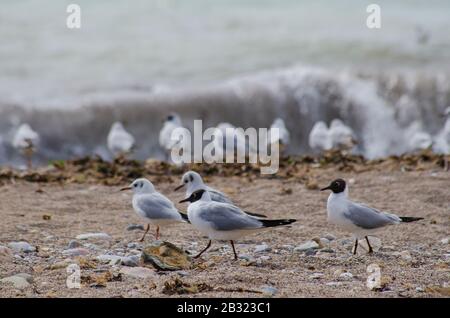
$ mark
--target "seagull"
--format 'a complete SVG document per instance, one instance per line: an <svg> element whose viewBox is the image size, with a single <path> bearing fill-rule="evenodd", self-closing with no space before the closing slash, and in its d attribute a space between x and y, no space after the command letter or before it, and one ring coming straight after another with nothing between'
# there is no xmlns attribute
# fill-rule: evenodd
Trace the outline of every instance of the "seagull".
<svg viewBox="0 0 450 318"><path fill-rule="evenodd" d="M225 153L225 160L228 162L234 162L235 156L238 153L247 154L247 149L249 154L256 152L255 148L247 142L245 135L240 129L238 129L229 123L225 122L218 124L213 134L214 138L214 149L219 153L218 157L223 158Z"/></svg>
<svg viewBox="0 0 450 318"><path fill-rule="evenodd" d="M229 198L223 193L213 188L206 185L203 181L201 175L194 171L188 171L182 176L181 180L181 184L174 189L177 191L186 186L186 198L189 198L193 192L202 189L208 191L211 197L212 201L230 204L234 204L230 198ZM265 218L265 215L244 211L247 214L256 217Z"/></svg>
<svg viewBox="0 0 450 318"><path fill-rule="evenodd" d="M309 138L309 145L313 150L320 151L326 151L331 149L332 147L332 142L329 129L327 127L326 123L322 121L317 121L314 125L310 133Z"/></svg>
<svg viewBox="0 0 450 318"><path fill-rule="evenodd" d="M132 182L130 186L120 189L120 191L131 190L133 191L133 195L132 204L135 211L138 215L144 218L148 221L146 229L144 234L140 240L142 242L144 239L150 228L150 224L156 225L156 239L158 240L160 235L159 231L161 226L165 226L173 223L182 222L186 222L188 219L186 214L179 212L171 201L167 197L156 191L152 183L148 179L140 178Z"/></svg>
<svg viewBox="0 0 450 318"><path fill-rule="evenodd" d="M270 145L279 142L280 146L284 148L288 146L290 141L290 134L285 125L285 122L280 118L276 118L272 124L269 131L270 135L269 143ZM279 130L279 134L278 138L276 138L270 133L273 129L277 129Z"/></svg>
<svg viewBox="0 0 450 318"><path fill-rule="evenodd" d="M423 130L423 126L420 121L416 120L410 124L406 130L405 134L408 150L414 152L414 151L426 149L432 146L433 142L432 136Z"/></svg>
<svg viewBox="0 0 450 318"><path fill-rule="evenodd" d="M353 130L348 126L343 123L340 119L335 119L331 122L329 131L330 133L332 144L332 148L341 150L350 149L357 143Z"/></svg>
<svg viewBox="0 0 450 318"><path fill-rule="evenodd" d="M424 219L420 217L400 217L394 214L379 211L373 208L351 201L348 197L348 188L344 179L336 179L328 186L320 190L331 190L332 192L328 198L327 204L328 222L336 225L352 233L355 238L355 242L353 254L356 254L359 239L365 238L369 248L369 253L374 253L369 241L368 236L379 229L388 225L393 225L401 223L408 223Z"/></svg>
<svg viewBox="0 0 450 318"><path fill-rule="evenodd" d="M446 114L447 118L443 128L440 131L435 138L435 143L432 149L438 153L446 154L450 154L450 107L448 107L446 111Z"/></svg>
<svg viewBox="0 0 450 318"><path fill-rule="evenodd" d="M297 220L291 219L266 220L253 217L245 213L239 208L231 204L212 201L210 193L207 190L201 189L192 193L190 197L180 201L180 203L185 202L190 202L188 209L188 218L192 225L201 232L209 237L209 241L206 247L198 254L194 258L200 257L211 245L212 240L229 240L232 246L235 260L238 258L234 244L234 240L246 235L260 232L268 228L291 224Z"/></svg>
<svg viewBox="0 0 450 318"><path fill-rule="evenodd" d="M181 147L181 140L172 140L172 132L177 128L182 128L183 126L180 117L176 113L172 113L168 115L160 132L159 137L159 144L164 150L166 154L166 161L170 156L170 154L173 148Z"/></svg>
<svg viewBox="0 0 450 318"><path fill-rule="evenodd" d="M107 140L107 145L109 150L114 156L118 156L126 154L132 151L133 146L134 148L135 141L134 137L130 133L126 131L121 122L115 122L112 126L108 135Z"/></svg>
<svg viewBox="0 0 450 318"><path fill-rule="evenodd" d="M32 167L32 156L36 150L36 147L39 142L40 138L37 132L32 129L29 124L25 123L20 125L14 136L12 141L12 145L16 150L21 151L27 160L27 165L29 169Z"/></svg>

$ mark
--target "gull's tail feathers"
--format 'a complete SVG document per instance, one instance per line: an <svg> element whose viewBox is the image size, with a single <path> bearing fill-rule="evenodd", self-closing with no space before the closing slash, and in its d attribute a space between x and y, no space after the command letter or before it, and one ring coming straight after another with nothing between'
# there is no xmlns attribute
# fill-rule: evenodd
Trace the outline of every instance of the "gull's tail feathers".
<svg viewBox="0 0 450 318"><path fill-rule="evenodd" d="M418 221L420 220L422 220L425 218L419 217L398 217L402 220L400 221L406 223Z"/></svg>
<svg viewBox="0 0 450 318"><path fill-rule="evenodd" d="M262 219L260 220L262 223L264 228L265 227L273 227L287 225L291 224L297 221L296 219L285 219L267 220Z"/></svg>

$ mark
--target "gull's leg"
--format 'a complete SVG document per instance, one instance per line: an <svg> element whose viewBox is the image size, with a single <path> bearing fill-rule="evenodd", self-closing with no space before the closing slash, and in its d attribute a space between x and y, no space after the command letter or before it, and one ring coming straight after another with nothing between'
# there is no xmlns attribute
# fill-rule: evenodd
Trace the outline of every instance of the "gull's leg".
<svg viewBox="0 0 450 318"><path fill-rule="evenodd" d="M356 239L355 242L353 253L353 255L356 255L356 253L358 245L358 239Z"/></svg>
<svg viewBox="0 0 450 318"><path fill-rule="evenodd" d="M235 248L233 240L230 240L231 245L233 250L234 255L234 259L237 260L238 258Z"/></svg>
<svg viewBox="0 0 450 318"><path fill-rule="evenodd" d="M370 254L373 253L373 250L368 239L368 236L365 237L365 238L368 245L369 249L368 253Z"/></svg>
<svg viewBox="0 0 450 318"><path fill-rule="evenodd" d="M211 245L211 240L209 240L208 244L205 249L203 249L200 253L193 257L193 258L197 258L201 256Z"/></svg>
<svg viewBox="0 0 450 318"><path fill-rule="evenodd" d="M147 226L145 232L142 237L139 241L142 242L144 241L145 237L148 232L150 228L150 224L147 224Z"/></svg>
<svg viewBox="0 0 450 318"><path fill-rule="evenodd" d="M159 226L157 226L156 233L156 240L159 240L160 234L160 230Z"/></svg>

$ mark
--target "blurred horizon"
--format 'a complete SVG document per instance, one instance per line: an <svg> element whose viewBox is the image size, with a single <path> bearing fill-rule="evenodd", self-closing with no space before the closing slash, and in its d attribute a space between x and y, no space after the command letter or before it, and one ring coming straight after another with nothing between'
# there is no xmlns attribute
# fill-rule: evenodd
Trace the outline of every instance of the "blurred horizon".
<svg viewBox="0 0 450 318"><path fill-rule="evenodd" d="M367 29L366 24L366 8L371 2L353 0L339 1L264 0L190 1L174 0L156 1L95 1L81 0L74 2L81 6L81 29L67 29L66 24L66 6L74 1L24 0L3 2L0 14L0 38L4 40L0 50L0 101L28 105L59 104L71 98L87 97L97 94L139 93L157 87L185 87L212 84L250 74L293 67L299 65L321 67L333 71L370 72L393 71L426 73L448 71L450 66L450 38L447 33L450 28L450 2L442 0L426 1L376 1L381 7L382 29ZM420 36L426 38L426 43L420 43Z"/></svg>

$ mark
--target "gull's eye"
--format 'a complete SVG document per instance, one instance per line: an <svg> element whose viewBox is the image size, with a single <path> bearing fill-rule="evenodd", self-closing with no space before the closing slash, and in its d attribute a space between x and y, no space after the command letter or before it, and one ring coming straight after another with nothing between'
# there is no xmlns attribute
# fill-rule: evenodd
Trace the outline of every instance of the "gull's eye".
<svg viewBox="0 0 450 318"><path fill-rule="evenodd" d="M137 187L137 184L132 185L135 187Z"/></svg>
<svg viewBox="0 0 450 318"><path fill-rule="evenodd" d="M184 183L188 183L188 180L184 180Z"/></svg>

